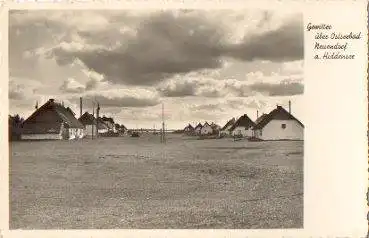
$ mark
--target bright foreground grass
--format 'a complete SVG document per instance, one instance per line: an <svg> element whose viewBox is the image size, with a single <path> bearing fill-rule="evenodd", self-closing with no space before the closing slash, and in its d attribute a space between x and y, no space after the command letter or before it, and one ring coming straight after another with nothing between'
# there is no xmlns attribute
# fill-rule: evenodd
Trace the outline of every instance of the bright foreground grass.
<svg viewBox="0 0 369 238"><path fill-rule="evenodd" d="M171 134L166 145L159 144L159 136L145 136L138 138L100 138L96 140L28 142L14 142L10 146L10 229L58 229L171 228L227 228L231 229L292 228L303 228L303 142L280 141L276 142L262 142L232 141L232 139L210 140L195 140Z"/></svg>

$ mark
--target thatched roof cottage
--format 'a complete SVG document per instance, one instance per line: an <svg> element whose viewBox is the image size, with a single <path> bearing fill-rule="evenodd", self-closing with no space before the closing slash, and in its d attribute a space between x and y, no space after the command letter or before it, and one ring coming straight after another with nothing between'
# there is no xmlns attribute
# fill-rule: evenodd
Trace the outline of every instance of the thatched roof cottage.
<svg viewBox="0 0 369 238"><path fill-rule="evenodd" d="M52 140L71 139L82 138L84 135L84 127L82 123L76 119L73 111L68 107L67 108L63 105L54 101L54 99L50 99L46 103L39 108L30 116L24 121L22 131L21 139L38 140Z"/></svg>

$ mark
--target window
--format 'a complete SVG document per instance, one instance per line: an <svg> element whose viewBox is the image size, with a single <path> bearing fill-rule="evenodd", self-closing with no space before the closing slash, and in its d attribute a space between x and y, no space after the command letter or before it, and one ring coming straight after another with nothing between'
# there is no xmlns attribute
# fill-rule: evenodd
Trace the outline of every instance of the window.
<svg viewBox="0 0 369 238"><path fill-rule="evenodd" d="M286 128L286 124L282 124L281 126L283 130L284 129Z"/></svg>

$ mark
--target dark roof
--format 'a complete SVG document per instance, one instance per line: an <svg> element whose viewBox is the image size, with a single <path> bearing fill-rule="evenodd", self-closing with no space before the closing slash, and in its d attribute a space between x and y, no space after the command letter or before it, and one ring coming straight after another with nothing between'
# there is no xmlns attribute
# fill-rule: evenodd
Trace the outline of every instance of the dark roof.
<svg viewBox="0 0 369 238"><path fill-rule="evenodd" d="M107 117L103 116L102 119L104 122L109 122L113 124L114 124L114 122L113 118L109 117Z"/></svg>
<svg viewBox="0 0 369 238"><path fill-rule="evenodd" d="M206 121L202 127L206 126L206 125L210 126L211 125L207 122Z"/></svg>
<svg viewBox="0 0 369 238"><path fill-rule="evenodd" d="M213 128L211 129L217 130L221 127L220 126L214 123L213 122L210 126Z"/></svg>
<svg viewBox="0 0 369 238"><path fill-rule="evenodd" d="M99 117L97 121L99 123L97 125L98 129L109 129L108 125L102 120L103 119Z"/></svg>
<svg viewBox="0 0 369 238"><path fill-rule="evenodd" d="M225 130L228 126L233 125L235 122L235 118L233 118L227 122L221 129L221 130Z"/></svg>
<svg viewBox="0 0 369 238"><path fill-rule="evenodd" d="M200 128L202 128L202 124L200 122L195 128L195 129Z"/></svg>
<svg viewBox="0 0 369 238"><path fill-rule="evenodd" d="M230 129L231 131L235 129L237 127L244 127L249 128L247 127L252 127L256 124L247 116L249 115L245 114L241 116L233 125Z"/></svg>
<svg viewBox="0 0 369 238"><path fill-rule="evenodd" d="M96 120L94 116L91 114L87 112L85 112L78 120L84 125L92 125L96 124Z"/></svg>
<svg viewBox="0 0 369 238"><path fill-rule="evenodd" d="M194 129L192 125L190 124L188 124L185 128L185 129L188 128L192 130Z"/></svg>
<svg viewBox="0 0 369 238"><path fill-rule="evenodd" d="M263 120L265 116L266 116L268 115L264 113L258 118L257 119L255 122L255 124L257 124L262 120Z"/></svg>
<svg viewBox="0 0 369 238"><path fill-rule="evenodd" d="M297 119L291 114L287 111L281 106L277 106L277 108L276 108L268 114L256 125L255 125L254 129L261 129L266 125L272 120L274 119L277 120L294 120L298 122L303 128L305 126Z"/></svg>
<svg viewBox="0 0 369 238"><path fill-rule="evenodd" d="M83 124L78 121L74 116L73 111L69 108L65 108L62 104L57 103L53 101L55 100L51 99L39 108L29 117L24 121L23 126L23 134L34 134L55 133L59 133L61 124L64 123L65 126L71 128L84 128Z"/></svg>

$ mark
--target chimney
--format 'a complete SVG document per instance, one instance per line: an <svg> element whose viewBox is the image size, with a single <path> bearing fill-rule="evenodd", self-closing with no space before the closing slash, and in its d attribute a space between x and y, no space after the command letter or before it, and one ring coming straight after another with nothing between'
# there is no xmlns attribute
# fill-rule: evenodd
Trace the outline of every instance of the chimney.
<svg viewBox="0 0 369 238"><path fill-rule="evenodd" d="M289 112L291 115L291 101L289 101Z"/></svg>
<svg viewBox="0 0 369 238"><path fill-rule="evenodd" d="M36 101L35 109L37 110L38 108L38 101Z"/></svg>
<svg viewBox="0 0 369 238"><path fill-rule="evenodd" d="M82 97L80 97L80 118L82 115Z"/></svg>
<svg viewBox="0 0 369 238"><path fill-rule="evenodd" d="M48 99L50 100L48 101L53 103L54 101L54 99Z"/></svg>
<svg viewBox="0 0 369 238"><path fill-rule="evenodd" d="M257 109L257 120L259 117L259 111Z"/></svg>

